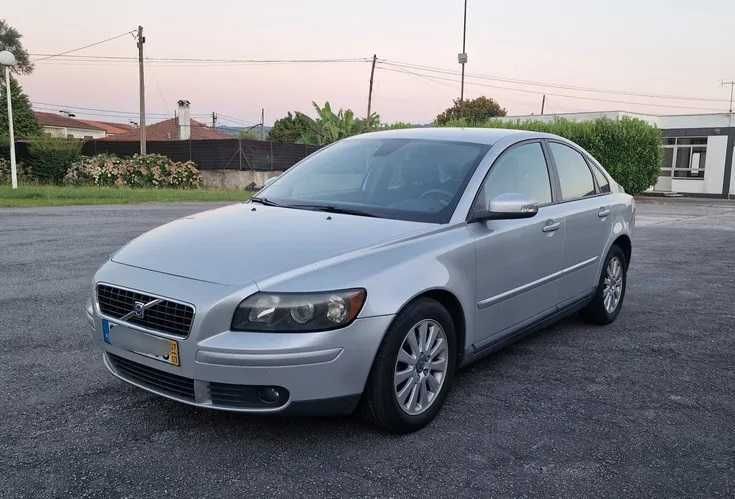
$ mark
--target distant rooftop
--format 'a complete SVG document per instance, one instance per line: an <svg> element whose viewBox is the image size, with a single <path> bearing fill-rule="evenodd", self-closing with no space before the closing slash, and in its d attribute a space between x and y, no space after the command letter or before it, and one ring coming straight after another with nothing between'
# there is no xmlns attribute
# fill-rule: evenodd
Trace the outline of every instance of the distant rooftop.
<svg viewBox="0 0 735 499"><path fill-rule="evenodd" d="M62 115L53 113L34 111L34 114L39 125L43 126L92 130L104 131L104 128L87 122Z"/></svg>
<svg viewBox="0 0 735 499"><path fill-rule="evenodd" d="M159 141L178 140L179 134L179 129L178 118L173 118L150 125L146 126L146 141ZM217 131L196 120L191 120L191 140L208 140L231 139L231 135ZM96 140L111 141L139 141L139 131L136 127L127 132L102 138Z"/></svg>

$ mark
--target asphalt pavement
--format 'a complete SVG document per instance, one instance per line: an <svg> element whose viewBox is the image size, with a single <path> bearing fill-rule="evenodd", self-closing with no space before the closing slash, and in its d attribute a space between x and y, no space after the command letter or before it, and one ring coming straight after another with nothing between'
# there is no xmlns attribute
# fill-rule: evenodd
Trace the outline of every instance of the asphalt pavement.
<svg viewBox="0 0 735 499"><path fill-rule="evenodd" d="M229 496L394 496L719 497L735 497L735 202L646 199L638 203L639 215L625 305L616 323L606 327L592 327L573 316L461 371L438 419L424 430L407 436L388 436L356 417L314 418L257 417L203 410L168 401L129 386L108 374L90 337L83 311L94 272L116 248L147 229L214 205L196 204L18 209L0 209L0 496L60 497Z"/></svg>

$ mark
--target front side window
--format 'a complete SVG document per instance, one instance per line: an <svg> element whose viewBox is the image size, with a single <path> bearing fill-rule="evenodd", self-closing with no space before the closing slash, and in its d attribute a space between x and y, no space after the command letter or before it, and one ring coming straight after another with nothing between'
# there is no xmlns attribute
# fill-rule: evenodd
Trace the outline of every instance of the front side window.
<svg viewBox="0 0 735 499"><path fill-rule="evenodd" d="M483 206L487 206L490 201L501 194L512 193L523 194L529 199L540 205L551 203L551 188L547 166L542 147L540 143L531 143L514 147L502 154L492 167L481 188L479 199L485 202Z"/></svg>
<svg viewBox="0 0 735 499"><path fill-rule="evenodd" d="M358 138L340 142L304 160L301 164L265 189L257 196L285 207L304 209L349 210L354 213L378 217L437 223L448 222L465 189L466 184L490 146L477 143L415 139L400 139Z"/></svg>
<svg viewBox="0 0 735 499"><path fill-rule="evenodd" d="M580 153L565 145L554 142L550 142L549 147L554 158L561 187L562 199L566 201L580 198L596 194L592 174L586 162Z"/></svg>

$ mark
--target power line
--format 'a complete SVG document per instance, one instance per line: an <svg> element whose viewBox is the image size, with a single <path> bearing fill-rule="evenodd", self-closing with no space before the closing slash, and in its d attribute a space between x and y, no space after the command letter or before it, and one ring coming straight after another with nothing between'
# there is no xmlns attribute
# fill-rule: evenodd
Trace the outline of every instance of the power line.
<svg viewBox="0 0 735 499"><path fill-rule="evenodd" d="M42 58L30 61L34 63L57 57L64 56L68 54L96 46L128 35L132 35L135 30L131 30L120 34L100 41L89 44L73 49L58 53L52 54L38 54Z"/></svg>
<svg viewBox="0 0 735 499"><path fill-rule="evenodd" d="M691 106L668 104L664 104L646 103L630 101L573 95L544 92L543 91L509 87L484 83L472 82L467 82L467 84L472 85L505 90L524 93L529 93L537 95L543 95L544 93L549 96L564 98L605 102L620 104L639 106L671 108L717 111L722 111L719 109L702 107L698 106ZM388 71L405 74L421 78L438 80L459 83L459 80L438 76L422 74L403 69L377 68L382 71Z"/></svg>
<svg viewBox="0 0 735 499"><path fill-rule="evenodd" d="M34 106L37 105L51 107L55 107L63 109L96 111L107 113L121 114L134 115L138 115L138 111L124 111L107 109L95 108L71 105L64 104L60 104L36 101L30 101ZM146 113L151 115L166 116L171 116L171 113Z"/></svg>
<svg viewBox="0 0 735 499"><path fill-rule="evenodd" d="M602 93L640 97L690 101L717 102L727 102L723 99L685 96L636 92L624 90L617 90L578 86L560 83L511 78L497 75L475 74L466 74L470 78L485 80L548 88L554 88L587 92ZM455 76L459 76L459 73L450 69L436 67L432 66L408 63L384 59L379 61L380 64L407 69L419 70L424 71Z"/></svg>
<svg viewBox="0 0 735 499"><path fill-rule="evenodd" d="M373 58L338 58L292 59L257 59L235 58L188 58L166 57L148 57L143 59L146 62L165 62L204 63L233 64L276 64L299 63L341 63L370 62ZM69 60L90 61L104 61L137 62L137 57L117 56L75 55L64 56ZM64 54L31 53L30 56L44 57L41 59L37 59L32 62L41 61L50 57L57 57Z"/></svg>

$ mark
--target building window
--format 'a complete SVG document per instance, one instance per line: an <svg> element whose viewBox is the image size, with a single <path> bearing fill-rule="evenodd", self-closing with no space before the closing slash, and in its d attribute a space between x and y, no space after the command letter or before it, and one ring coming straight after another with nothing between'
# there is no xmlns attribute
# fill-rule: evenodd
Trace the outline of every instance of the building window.
<svg viewBox="0 0 735 499"><path fill-rule="evenodd" d="M660 176L678 178L689 178L700 179L704 178L704 173L706 158L707 137L682 137L678 138L665 138L663 148L663 158Z"/></svg>

